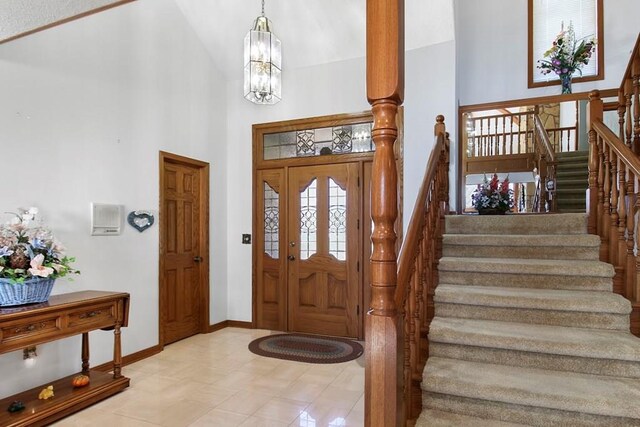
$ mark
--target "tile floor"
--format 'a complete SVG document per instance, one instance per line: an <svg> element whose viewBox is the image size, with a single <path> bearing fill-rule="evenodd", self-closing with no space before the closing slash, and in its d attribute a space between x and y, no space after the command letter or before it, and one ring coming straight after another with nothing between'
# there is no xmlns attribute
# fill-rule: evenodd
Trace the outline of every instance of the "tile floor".
<svg viewBox="0 0 640 427"><path fill-rule="evenodd" d="M154 426L179 427L185 426L244 427L351 427L364 425L364 358L345 363L325 365L301 363L261 357L247 351L248 343L254 339L271 333L270 331L227 328L210 334L195 336L166 347L162 353L123 368L123 373L131 379L131 386L123 392L56 423L56 427L82 426L107 427Z"/></svg>

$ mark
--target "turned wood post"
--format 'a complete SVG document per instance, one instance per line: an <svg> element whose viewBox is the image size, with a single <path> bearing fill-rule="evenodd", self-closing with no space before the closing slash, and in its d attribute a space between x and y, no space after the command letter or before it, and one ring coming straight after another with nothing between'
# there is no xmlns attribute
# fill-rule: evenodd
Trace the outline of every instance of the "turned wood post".
<svg viewBox="0 0 640 427"><path fill-rule="evenodd" d="M597 119L602 120L603 114L603 105L598 89L589 93L589 104L587 121L589 129L589 183L589 201L588 232L592 234L598 234L598 213L598 191L599 155L597 141L597 136L595 131L592 127L592 123Z"/></svg>
<svg viewBox="0 0 640 427"><path fill-rule="evenodd" d="M373 224L372 240L373 248L371 259L371 305L366 317L365 425L373 427L394 427L404 423L404 410L401 392L402 388L403 344L403 326L399 324L399 315L395 300L397 281L397 257L395 248L396 236L394 226L397 216L397 174L393 147L397 137L396 115L403 100L404 84L404 0L367 0L367 96L372 108L374 122L372 137L376 147L372 169L371 188L371 208Z"/></svg>

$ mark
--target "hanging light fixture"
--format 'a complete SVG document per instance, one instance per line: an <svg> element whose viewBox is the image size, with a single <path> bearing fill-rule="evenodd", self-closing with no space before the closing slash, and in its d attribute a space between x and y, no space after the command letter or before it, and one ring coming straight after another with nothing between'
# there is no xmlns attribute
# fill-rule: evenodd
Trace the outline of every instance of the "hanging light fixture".
<svg viewBox="0 0 640 427"><path fill-rule="evenodd" d="M244 95L246 99L257 104L275 104L281 100L281 42L271 31L271 21L265 16L264 7L266 1L262 0L262 14L256 18L252 28L244 38Z"/></svg>

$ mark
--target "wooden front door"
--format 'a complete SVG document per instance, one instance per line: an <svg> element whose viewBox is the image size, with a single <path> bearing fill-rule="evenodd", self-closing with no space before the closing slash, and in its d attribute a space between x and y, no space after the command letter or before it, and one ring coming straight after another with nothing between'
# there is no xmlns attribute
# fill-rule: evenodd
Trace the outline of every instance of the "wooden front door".
<svg viewBox="0 0 640 427"><path fill-rule="evenodd" d="M288 232L289 240L287 246L288 284L288 328L292 331L352 337L358 337L359 267L360 258L359 241L360 196L359 185L359 166L356 162L314 166L294 167L289 169L288 198Z"/></svg>
<svg viewBox="0 0 640 427"><path fill-rule="evenodd" d="M208 239L206 229L208 221L207 197L208 191L208 165L201 162L161 153L161 199L160 216L161 220L160 261L160 320L161 344L165 345L207 330L208 326Z"/></svg>

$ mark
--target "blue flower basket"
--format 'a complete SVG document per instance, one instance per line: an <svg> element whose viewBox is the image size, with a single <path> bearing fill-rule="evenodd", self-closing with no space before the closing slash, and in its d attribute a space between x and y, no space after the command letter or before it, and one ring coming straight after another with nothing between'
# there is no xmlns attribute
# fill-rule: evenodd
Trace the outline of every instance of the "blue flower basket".
<svg viewBox="0 0 640 427"><path fill-rule="evenodd" d="M15 283L8 279L0 278L0 306L13 306L32 303L39 303L47 301L54 285L55 279L45 278L33 278L25 280L23 283Z"/></svg>

